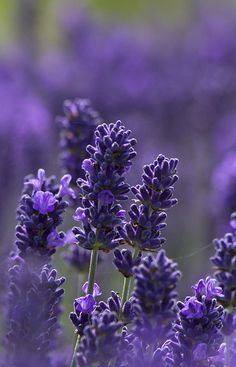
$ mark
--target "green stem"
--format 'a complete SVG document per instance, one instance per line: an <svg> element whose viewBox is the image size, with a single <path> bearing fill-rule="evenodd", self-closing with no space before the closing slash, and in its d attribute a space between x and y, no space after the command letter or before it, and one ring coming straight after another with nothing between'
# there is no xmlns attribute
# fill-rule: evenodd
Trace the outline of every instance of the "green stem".
<svg viewBox="0 0 236 367"><path fill-rule="evenodd" d="M90 263L88 279L88 294L93 294L93 290L94 286L96 271L98 256L98 249L96 245L92 252L91 251ZM73 367L76 353L80 341L80 337L81 336L77 335L75 341L72 358L71 361L70 367Z"/></svg>
<svg viewBox="0 0 236 367"><path fill-rule="evenodd" d="M124 304L127 300L129 296L130 291L131 277L125 277L124 279L122 293L122 301L121 308L122 308Z"/></svg>
<svg viewBox="0 0 236 367"><path fill-rule="evenodd" d="M121 309L126 301L127 301L129 297L131 281L132 277L126 277L124 278L122 294ZM135 249L133 255L133 259L136 259L140 251L138 247L135 247ZM120 311L121 313L121 310Z"/></svg>
<svg viewBox="0 0 236 367"><path fill-rule="evenodd" d="M98 257L98 249L96 248L95 247L92 251L90 261L89 273L88 278L88 294L93 294L93 291L95 279L96 270Z"/></svg>
<svg viewBox="0 0 236 367"><path fill-rule="evenodd" d="M75 341L74 345L73 352L71 360L70 367L74 367L75 366L74 362L75 360L75 356L80 340L80 335L76 335Z"/></svg>

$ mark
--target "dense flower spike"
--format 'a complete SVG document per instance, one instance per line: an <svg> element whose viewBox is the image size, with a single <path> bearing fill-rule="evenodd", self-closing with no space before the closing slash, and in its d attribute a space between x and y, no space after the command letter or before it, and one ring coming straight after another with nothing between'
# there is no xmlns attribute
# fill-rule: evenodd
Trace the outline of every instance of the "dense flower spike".
<svg viewBox="0 0 236 367"><path fill-rule="evenodd" d="M150 207L154 211L162 211L167 209L173 206L177 203L177 199L173 198L174 185L178 179L177 170L178 159L173 158L169 159L162 155L159 155L155 161L152 164L144 166L143 170L142 181L142 185L138 185L132 188L132 191L136 197L138 201L144 205Z"/></svg>
<svg viewBox="0 0 236 367"><path fill-rule="evenodd" d="M178 179L176 167L177 169L178 160L173 158L169 159L160 154L152 164L144 166L142 178L142 185L137 185L136 187L132 187L132 191L136 198L137 204L133 204L129 212L131 221L125 225L125 227L120 229L120 235L128 243L132 246L138 247L141 250L155 251L161 247L165 240L161 235L160 230L164 228L166 216L165 211L173 206L177 203L177 199L173 198L174 185Z"/></svg>
<svg viewBox="0 0 236 367"><path fill-rule="evenodd" d="M236 359L235 345L236 335L235 331L236 329L236 231L235 233L236 225L236 213L232 213L230 221L230 225L232 229L232 233L227 233L223 238L214 240L214 243L216 251L215 255L210 259L215 269L214 274L220 286L223 290L223 294L218 298L218 302L223 305L225 309L222 332L226 337L227 342L226 349L227 347L226 353L228 357L228 361L229 367L234 366Z"/></svg>
<svg viewBox="0 0 236 367"><path fill-rule="evenodd" d="M222 327L223 307L217 304L216 297L218 297L221 292L220 288L215 286L215 280L208 277L206 280L200 280L198 284L193 287L195 291L195 296L189 297L186 298L184 303L180 302L178 304L179 310L179 317L174 326L174 330L176 331L175 338L171 343L175 365L178 365L182 367L188 366L195 367L218 366L212 362L218 360L221 353L223 338L220 332ZM221 363L218 365L224 367Z"/></svg>
<svg viewBox="0 0 236 367"><path fill-rule="evenodd" d="M222 239L218 239L214 240L215 250L216 248L216 254L211 259L216 271L215 272L215 276L221 288L222 286L224 296L218 301L225 307L234 309L236 306L236 250L236 235L235 231L234 222L235 214L233 214L231 218L232 233L227 233Z"/></svg>
<svg viewBox="0 0 236 367"><path fill-rule="evenodd" d="M119 202L127 199L127 194L130 188L125 179L125 174L132 164L131 162L136 154L133 147L136 143L136 139L130 139L131 131L125 129L119 120L114 124L103 124L98 126L95 132L95 139L94 146L88 146L87 150L90 155L90 159L83 161L83 167L86 172L86 180L79 179L78 183L82 196L82 207L77 209L74 218L83 224L83 228L75 228L74 232L78 241L80 246L92 250L95 246L100 250L109 251L119 245L119 240L116 228L123 223L124 213Z"/></svg>
<svg viewBox="0 0 236 367"><path fill-rule="evenodd" d="M136 337L134 340L131 340L131 353L129 353L127 367L175 367L171 352L168 346L168 341L154 351L154 353L151 352L149 347L144 345L140 339Z"/></svg>
<svg viewBox="0 0 236 367"><path fill-rule="evenodd" d="M67 99L64 103L64 112L65 116L58 119L60 130L61 165L64 170L72 176L72 184L76 187L76 180L80 177L84 177L84 172L82 168L82 162L87 156L86 149L87 145L92 144L94 131L97 125L102 122L98 114L92 107L90 101L83 99L76 99L73 101Z"/></svg>
<svg viewBox="0 0 236 367"><path fill-rule="evenodd" d="M23 193L17 213L18 224L16 228L16 244L19 250L20 256L24 258L29 257L40 258L40 257L44 258L45 263L49 261L49 257L56 251L56 248L64 245L64 234L57 231L57 227L62 223L62 216L69 204L64 200L64 195L74 195L74 191L69 188L70 177L63 177L61 180L61 186L57 185L54 177L46 179L44 170L39 169L37 178L30 176L26 177Z"/></svg>
<svg viewBox="0 0 236 367"><path fill-rule="evenodd" d="M158 343L159 347L171 334L171 323L176 317L176 309L177 296L176 287L181 274L177 269L177 264L171 261L165 254L164 250L161 250L155 257L150 255L144 258L139 265L134 270L134 290L132 295L136 310L135 328L135 332L142 336L143 342L154 344Z"/></svg>
<svg viewBox="0 0 236 367"><path fill-rule="evenodd" d="M120 249L115 249L114 254L114 258L113 262L116 267L120 273L121 272L124 276L125 277L131 277L133 274L133 268L138 265L140 264L141 258L141 253L134 259L133 260L132 254L130 250L126 249L118 250Z"/></svg>
<svg viewBox="0 0 236 367"><path fill-rule="evenodd" d="M46 367L50 366L50 354L55 346L57 333L59 328L58 319L60 312L60 301L64 291L60 287L64 282L64 278L57 278L57 274L56 270L51 270L50 266L45 266L39 274L31 271L23 259L16 257L14 266L9 270L10 282L9 308L8 315L6 349L6 365L10 366L19 367L29 366Z"/></svg>
<svg viewBox="0 0 236 367"><path fill-rule="evenodd" d="M93 313L91 320L91 324L85 327L84 334L81 339L79 346L77 358L78 360L78 365L81 367L94 366L98 367L109 366L122 366L121 361L124 362L126 357L125 353L128 349L128 339L127 341L125 332L120 332L124 323L118 322L115 314L107 310L101 313Z"/></svg>

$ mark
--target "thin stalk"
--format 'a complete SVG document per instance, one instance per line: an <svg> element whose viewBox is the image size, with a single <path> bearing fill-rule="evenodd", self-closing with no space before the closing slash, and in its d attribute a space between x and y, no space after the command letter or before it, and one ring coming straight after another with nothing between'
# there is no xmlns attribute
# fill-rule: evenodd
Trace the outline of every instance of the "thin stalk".
<svg viewBox="0 0 236 367"><path fill-rule="evenodd" d="M91 252L90 263L88 279L88 294L93 294L93 291L95 279L97 265L98 255L98 250L96 246L95 247ZM80 337L81 336L77 335L75 340L73 352L72 356L71 361L70 367L74 367L74 363L76 352L80 341Z"/></svg>
<svg viewBox="0 0 236 367"><path fill-rule="evenodd" d="M95 279L97 265L98 255L98 250L96 247L92 250L91 254L90 263L88 279L88 294L93 294L93 291Z"/></svg>
<svg viewBox="0 0 236 367"><path fill-rule="evenodd" d="M80 340L80 335L76 335L75 341L74 343L73 352L71 360L70 367L74 367L75 366L74 361L75 363L75 356Z"/></svg>
<svg viewBox="0 0 236 367"><path fill-rule="evenodd" d="M126 277L124 278L122 294L121 309L126 301L128 300L130 292L130 288L132 277ZM133 259L136 259L140 251L138 247L135 247L135 249L133 255Z"/></svg>

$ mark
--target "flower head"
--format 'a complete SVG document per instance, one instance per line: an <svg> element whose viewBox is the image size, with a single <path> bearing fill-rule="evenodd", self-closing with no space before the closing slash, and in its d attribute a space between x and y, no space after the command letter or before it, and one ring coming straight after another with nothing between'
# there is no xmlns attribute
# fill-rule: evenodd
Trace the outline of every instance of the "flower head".
<svg viewBox="0 0 236 367"><path fill-rule="evenodd" d="M53 194L50 192L37 191L34 196L33 199L33 208L38 211L40 212L38 213L45 215L53 211L55 207L56 200Z"/></svg>
<svg viewBox="0 0 236 367"><path fill-rule="evenodd" d="M188 319L199 319L203 317L205 308L203 307L205 306L194 297L190 297L186 302L184 306L181 310L181 314L187 318Z"/></svg>
<svg viewBox="0 0 236 367"><path fill-rule="evenodd" d="M223 296L223 292L221 287L217 286L217 284L216 279L208 277L205 280L201 279L196 285L192 286L192 288L193 290L194 288L197 299L199 296L200 298L204 295L205 295L207 300L211 300L214 298L222 297Z"/></svg>
<svg viewBox="0 0 236 367"><path fill-rule="evenodd" d="M88 313L88 314L92 312L94 309L96 302L94 296L87 294L86 296L80 297L75 300L75 309L77 312Z"/></svg>

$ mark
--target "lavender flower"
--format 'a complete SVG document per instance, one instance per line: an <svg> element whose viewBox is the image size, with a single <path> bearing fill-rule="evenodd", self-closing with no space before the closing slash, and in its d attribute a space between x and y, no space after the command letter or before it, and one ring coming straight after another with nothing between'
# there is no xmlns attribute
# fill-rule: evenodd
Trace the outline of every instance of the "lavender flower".
<svg viewBox="0 0 236 367"><path fill-rule="evenodd" d="M219 295L220 291L219 287L211 287L211 291L209 293L209 284L214 285L216 280L208 278L205 281L201 280L197 285L193 287L195 291L195 296L185 298L184 303L180 302L178 304L179 310L179 318L174 324L174 329L176 332L175 337L170 344L173 352L173 359L176 365L183 367L189 365L199 367L212 366L211 362L218 357L223 338L220 332L222 327L223 307L218 305L215 297Z"/></svg>
<svg viewBox="0 0 236 367"><path fill-rule="evenodd" d="M101 313L93 313L91 320L91 324L86 326L84 330L84 334L81 339L79 346L77 358L79 367L91 366L93 365L98 367L107 366L111 363L115 366L120 366L125 361L126 357L125 352L127 353L128 345L128 340L126 340L126 333L120 332L124 323L120 322L117 322L116 315L108 311L105 311Z"/></svg>
<svg viewBox="0 0 236 367"><path fill-rule="evenodd" d="M82 207L78 208L74 217L82 222L83 228L75 228L74 232L78 241L80 246L92 250L95 246L99 249L106 251L113 249L119 245L119 240L116 228L123 223L123 211L119 202L127 199L127 194L129 191L129 186L125 180L125 174L136 154L133 147L136 143L135 139L129 139L131 132L126 130L119 120L117 123L108 125L105 124L98 126L95 132L95 141L94 146L88 146L87 150L90 155L90 159L85 161L83 165L86 171L86 180L79 179L78 184L82 194Z"/></svg>
<svg viewBox="0 0 236 367"><path fill-rule="evenodd" d="M81 168L83 160L87 157L86 148L87 145L92 143L94 130L97 125L101 123L101 119L96 111L92 107L89 101L84 99L75 99L74 101L66 100L64 103L64 112L65 116L58 119L60 130L61 165L64 170L72 176L72 184L76 187L76 180L80 177L84 177L84 170Z"/></svg>
<svg viewBox="0 0 236 367"><path fill-rule="evenodd" d="M174 185L178 179L176 172L176 168L178 163L178 159L166 159L163 155L159 155L153 163L144 167L142 177L143 183L131 189L140 205L133 204L129 212L131 221L125 225L125 227L120 229L120 236L132 246L138 247L141 250L153 251L159 249L165 241L164 237L160 237L160 230L164 228L166 224L164 223L166 218L165 210L173 206L177 203L177 199L173 198Z"/></svg>
<svg viewBox="0 0 236 367"><path fill-rule="evenodd" d="M214 240L214 243L216 251L215 255L211 259L212 262L215 269L215 273L214 274L217 280L219 285L223 289L223 294L218 298L218 302L223 305L225 309L223 321L223 325L222 332L226 337L227 343L226 348L226 352L230 365L233 366L236 360L235 346L236 334L235 336L236 318L235 308L236 306L236 256L236 243L235 220L235 212L231 216L230 224L232 229L232 233L227 233L223 238Z"/></svg>
<svg viewBox="0 0 236 367"><path fill-rule="evenodd" d="M75 299L74 304L74 312L70 312L70 318L76 329L77 334L82 335L84 330L85 326L89 323L91 314L95 308L96 302L95 297L100 296L101 294L100 288L98 284L94 283L93 290L93 294L87 294L88 290L88 282L85 282L82 288L83 292L87 295Z"/></svg>
<svg viewBox="0 0 236 367"><path fill-rule="evenodd" d="M176 287L180 277L180 273L177 269L177 264L170 260L165 254L164 250L162 250L154 257L150 255L144 258L139 265L134 270L134 288L132 296L136 310L135 327L135 333L141 336L144 343L157 344L160 346L172 333L171 328L171 322L176 318L176 306L177 296Z"/></svg>
<svg viewBox="0 0 236 367"><path fill-rule="evenodd" d="M160 347L155 350L154 353L151 352L149 347L145 346L140 339L136 337L134 340L131 340L131 353L129 353L127 367L144 367L142 366L149 367L175 367L171 353L170 349L168 347L168 342L165 343Z"/></svg>
<svg viewBox="0 0 236 367"><path fill-rule="evenodd" d="M216 271L215 272L215 276L220 286L223 290L223 297L220 298L219 301L225 308L232 308L232 309L236 307L236 294L235 290L236 284L236 260L235 256L236 252L236 236L235 231L232 225L232 233L227 233L223 238L214 240L215 250L216 248L216 253L211 259ZM231 225L233 222L231 219ZM232 214L232 219L234 217Z"/></svg>
<svg viewBox="0 0 236 367"><path fill-rule="evenodd" d="M141 260L141 253L134 259L133 259L131 251L126 249L118 250L120 249L115 249L114 254L114 258L113 262L116 267L120 273L121 272L124 276L125 277L129 277L133 276L133 269L134 267L139 265Z"/></svg>
<svg viewBox="0 0 236 367"><path fill-rule="evenodd" d="M69 204L62 197L66 194L73 194L68 187L69 181L64 185L64 191L56 185L54 178L46 179L44 170L39 169L37 178L29 176L25 179L25 188L17 212L18 224L16 228L16 244L19 250L19 255L24 258L32 257L33 253L36 260L36 253L39 261L40 255L47 262L50 256L55 252L57 247L63 246L64 242L64 234L57 231L57 227L62 223L62 216Z"/></svg>
<svg viewBox="0 0 236 367"><path fill-rule="evenodd" d="M15 265L9 270L10 282L9 307L8 314L6 350L6 361L7 365L16 367L31 366L35 365L41 367L50 366L50 354L56 343L56 337L59 330L58 318L60 313L60 301L64 291L60 287L64 282L64 278L57 278L57 274L56 270L51 270L50 266L45 266L38 274L29 269L27 263L19 257Z"/></svg>
<svg viewBox="0 0 236 367"><path fill-rule="evenodd" d="M75 307L76 313L86 313L90 314L94 309L96 303L95 299L93 295L88 294L88 295L79 298L75 300Z"/></svg>
<svg viewBox="0 0 236 367"><path fill-rule="evenodd" d="M99 303L96 307L96 311L100 313L106 310L108 310L116 315L118 321L119 320L123 319L121 320L125 323L123 324L128 324L132 322L135 316L132 299L125 302L123 306L122 305L121 299L119 295L113 291L111 291L111 297L107 298L107 302L101 301Z"/></svg>

